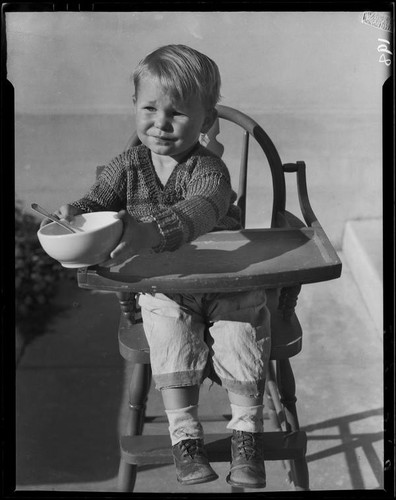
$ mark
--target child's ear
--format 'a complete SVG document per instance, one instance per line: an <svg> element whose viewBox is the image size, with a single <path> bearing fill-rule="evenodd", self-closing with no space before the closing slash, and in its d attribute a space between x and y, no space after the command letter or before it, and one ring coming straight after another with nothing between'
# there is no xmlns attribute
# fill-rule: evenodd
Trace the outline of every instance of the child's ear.
<svg viewBox="0 0 396 500"><path fill-rule="evenodd" d="M207 112L203 125L201 129L201 133L207 133L211 128L216 120L218 116L218 112L214 107L213 109Z"/></svg>

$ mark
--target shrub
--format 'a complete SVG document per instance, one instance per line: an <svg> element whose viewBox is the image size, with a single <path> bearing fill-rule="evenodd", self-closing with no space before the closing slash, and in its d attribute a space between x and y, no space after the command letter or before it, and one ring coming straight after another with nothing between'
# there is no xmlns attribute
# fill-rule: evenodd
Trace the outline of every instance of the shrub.
<svg viewBox="0 0 396 500"><path fill-rule="evenodd" d="M36 234L39 227L39 222L35 217L24 210L19 201L15 208L15 279L16 323L25 335L33 332L38 318L47 318L49 311L49 307L59 280L68 276L66 270L56 261L47 255L41 247ZM31 331L26 331L27 327Z"/></svg>

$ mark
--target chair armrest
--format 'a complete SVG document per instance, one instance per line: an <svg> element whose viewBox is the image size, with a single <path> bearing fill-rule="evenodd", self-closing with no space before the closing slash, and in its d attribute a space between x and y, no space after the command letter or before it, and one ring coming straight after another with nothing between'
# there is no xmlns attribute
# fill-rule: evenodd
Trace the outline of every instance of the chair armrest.
<svg viewBox="0 0 396 500"><path fill-rule="evenodd" d="M313 211L309 200L307 188L306 177L306 167L305 162L301 161L297 161L297 168L298 166L297 175L297 183L298 193L301 211L306 222L308 226L315 226L319 225L317 218Z"/></svg>
<svg viewBox="0 0 396 500"><path fill-rule="evenodd" d="M306 227L306 225L297 217L292 213L286 210L277 213L277 217L276 219L277 223L277 227L284 228L293 228L300 229Z"/></svg>
<svg viewBox="0 0 396 500"><path fill-rule="evenodd" d="M297 186L300 208L306 223L309 227L313 226L316 227L320 225L315 214L312 209L309 199L308 194L306 179L306 166L304 161L298 161L295 163L289 163L282 165L285 172L297 172Z"/></svg>
<svg viewBox="0 0 396 500"><path fill-rule="evenodd" d="M307 190L306 177L306 166L304 161L298 161L294 163L283 164L283 168L285 172L297 172L297 186L300 208L307 226L317 225L319 224L310 204ZM278 309L282 311L284 320L289 322L295 311L295 307L297 303L299 293L301 289L301 284L289 287L282 287L280 290ZM277 214L277 222L281 227L302 228L306 226L300 219L290 212L286 210Z"/></svg>
<svg viewBox="0 0 396 500"><path fill-rule="evenodd" d="M306 179L306 166L304 161L298 161L294 164L284 164L283 167L285 172L297 172L297 186L300 208L304 218L308 226L313 228L322 247L323 254L328 262L338 263L339 271L339 276L341 273L342 264L336 252L311 207L308 195Z"/></svg>

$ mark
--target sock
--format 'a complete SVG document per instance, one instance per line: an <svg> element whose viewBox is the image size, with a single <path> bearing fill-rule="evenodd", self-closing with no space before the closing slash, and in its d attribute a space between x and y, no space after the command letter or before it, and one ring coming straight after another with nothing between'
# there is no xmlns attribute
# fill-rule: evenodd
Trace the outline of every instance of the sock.
<svg viewBox="0 0 396 500"><path fill-rule="evenodd" d="M251 406L239 406L234 404L230 404L232 413L232 418L228 424L226 428L241 431L257 433L258 432L263 432L264 429L263 424L263 405Z"/></svg>
<svg viewBox="0 0 396 500"><path fill-rule="evenodd" d="M186 439L203 439L203 429L201 424L198 419L198 405L194 405L183 408L171 410L165 410L169 424L169 429L172 445L173 446L179 442Z"/></svg>

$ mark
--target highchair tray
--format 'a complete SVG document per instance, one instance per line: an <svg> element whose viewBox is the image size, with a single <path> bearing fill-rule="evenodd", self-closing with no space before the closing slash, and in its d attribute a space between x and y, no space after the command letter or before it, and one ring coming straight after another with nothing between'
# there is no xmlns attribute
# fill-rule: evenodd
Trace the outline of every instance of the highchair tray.
<svg viewBox="0 0 396 500"><path fill-rule="evenodd" d="M341 261L320 225L315 227L256 229L248 229L237 231L217 231L206 234L172 252L150 253L136 255L121 265L110 268L97 266L80 269L78 273L78 283L80 287L115 291L140 292L186 293L242 291L257 288L271 288L296 284L313 283L338 278L341 273Z"/></svg>

